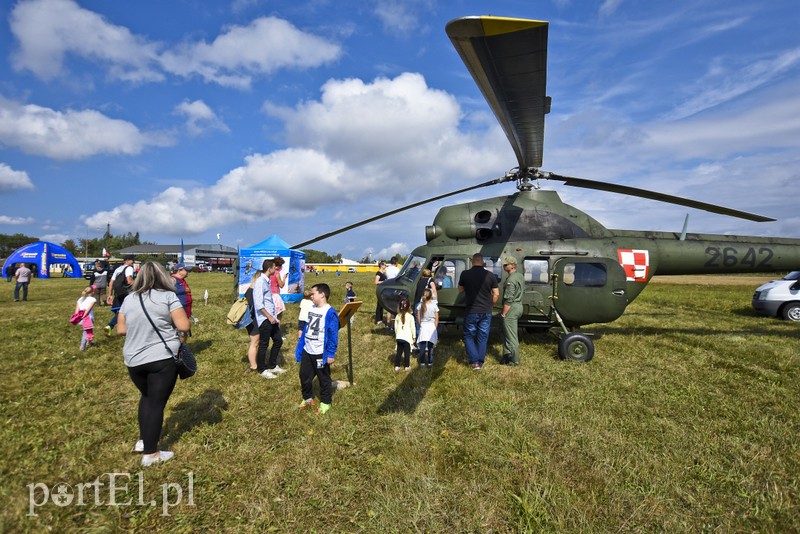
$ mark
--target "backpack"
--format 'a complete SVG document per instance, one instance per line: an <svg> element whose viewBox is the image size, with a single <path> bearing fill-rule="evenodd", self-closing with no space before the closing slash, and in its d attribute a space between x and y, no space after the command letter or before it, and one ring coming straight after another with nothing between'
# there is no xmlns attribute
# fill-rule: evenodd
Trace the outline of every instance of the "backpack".
<svg viewBox="0 0 800 534"><path fill-rule="evenodd" d="M245 319L251 318L250 307L245 297L241 297L234 302L226 316L226 323L238 328L243 328L238 324Z"/></svg>
<svg viewBox="0 0 800 534"><path fill-rule="evenodd" d="M113 290L116 297L121 301L127 296L130 286L127 282L125 274L127 267L123 266L120 271L113 283Z"/></svg>

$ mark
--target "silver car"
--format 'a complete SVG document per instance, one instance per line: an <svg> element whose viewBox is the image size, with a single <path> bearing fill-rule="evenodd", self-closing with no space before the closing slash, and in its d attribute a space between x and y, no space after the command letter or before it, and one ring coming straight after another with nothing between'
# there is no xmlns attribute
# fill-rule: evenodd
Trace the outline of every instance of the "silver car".
<svg viewBox="0 0 800 534"><path fill-rule="evenodd" d="M791 321L800 322L800 271L793 271L781 279L769 282L757 288L752 299L752 305L756 312L766 315L780 317Z"/></svg>

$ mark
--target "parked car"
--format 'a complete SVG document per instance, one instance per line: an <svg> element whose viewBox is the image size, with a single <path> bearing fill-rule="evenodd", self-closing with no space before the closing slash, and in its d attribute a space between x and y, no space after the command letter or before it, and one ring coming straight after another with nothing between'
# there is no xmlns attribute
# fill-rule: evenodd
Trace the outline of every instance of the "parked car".
<svg viewBox="0 0 800 534"><path fill-rule="evenodd" d="M752 305L756 312L764 315L780 317L791 321L800 322L800 271L793 271L781 279L771 281L757 288L752 299Z"/></svg>
<svg viewBox="0 0 800 534"><path fill-rule="evenodd" d="M357 271L356 267L348 267L348 272L351 273L356 273Z"/></svg>

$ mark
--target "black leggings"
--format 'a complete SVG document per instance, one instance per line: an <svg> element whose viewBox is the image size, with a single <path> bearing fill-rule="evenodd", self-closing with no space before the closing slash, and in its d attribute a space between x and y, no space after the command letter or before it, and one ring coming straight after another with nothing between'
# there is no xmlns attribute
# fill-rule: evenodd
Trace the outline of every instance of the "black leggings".
<svg viewBox="0 0 800 534"><path fill-rule="evenodd" d="M165 407L177 381L177 368L173 358L170 357L166 359L128 368L131 379L142 394L139 402L138 417L140 436L144 443L144 454L152 454L158 451L158 441L160 437Z"/></svg>
<svg viewBox="0 0 800 534"><path fill-rule="evenodd" d="M410 345L408 341L397 340L396 343L397 345L395 361L395 366L400 368L401 364L401 358L404 367L410 367Z"/></svg>

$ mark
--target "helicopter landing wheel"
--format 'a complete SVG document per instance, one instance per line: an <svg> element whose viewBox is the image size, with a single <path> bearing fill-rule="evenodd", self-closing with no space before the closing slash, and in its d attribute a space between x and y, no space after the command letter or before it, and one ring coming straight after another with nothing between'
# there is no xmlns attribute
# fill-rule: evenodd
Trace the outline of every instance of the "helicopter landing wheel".
<svg viewBox="0 0 800 534"><path fill-rule="evenodd" d="M590 337L579 333L569 333L558 342L558 354L560 359L568 361L583 362L588 362L593 358L594 352L594 344Z"/></svg>

